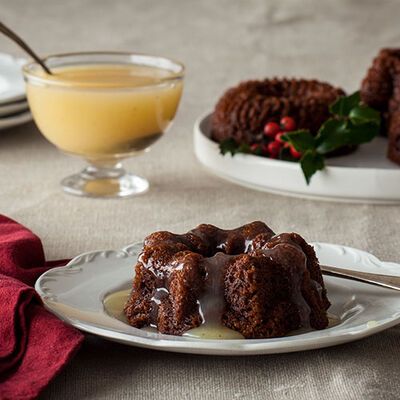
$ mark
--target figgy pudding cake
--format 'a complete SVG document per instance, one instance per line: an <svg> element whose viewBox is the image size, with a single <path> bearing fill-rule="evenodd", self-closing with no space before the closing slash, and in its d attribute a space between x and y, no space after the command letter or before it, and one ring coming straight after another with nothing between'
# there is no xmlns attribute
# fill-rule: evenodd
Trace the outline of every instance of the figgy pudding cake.
<svg viewBox="0 0 400 400"><path fill-rule="evenodd" d="M345 95L344 91L327 83L314 80L278 78L255 80L243 82L225 92L216 105L212 118L212 138L218 142L231 138L238 142L250 144L261 142L264 126L269 122L279 122L282 117L289 116L295 120L298 129L308 129L315 135L321 126L329 117L329 106L341 96Z"/></svg>
<svg viewBox="0 0 400 400"><path fill-rule="evenodd" d="M361 100L359 91L347 96L344 91L325 82L315 80L280 78L253 80L243 82L227 90L218 101L210 118L210 138L217 142L221 155L242 153L299 163L307 184L315 173L325 168L325 158L349 154L356 150L358 145L369 142L380 132L380 113Z"/></svg>
<svg viewBox="0 0 400 400"><path fill-rule="evenodd" d="M330 306L315 251L297 233L285 233L277 235L262 222L257 221L232 230L223 230L211 225L203 224L185 234L175 234L163 231L153 233L147 237L135 268L135 276L130 297L124 308L125 315L132 326L139 328L150 326L165 334L179 335L198 327L215 330L229 328L240 333L246 338L266 338L282 336L293 330L303 327L322 329L328 326L327 310Z"/></svg>

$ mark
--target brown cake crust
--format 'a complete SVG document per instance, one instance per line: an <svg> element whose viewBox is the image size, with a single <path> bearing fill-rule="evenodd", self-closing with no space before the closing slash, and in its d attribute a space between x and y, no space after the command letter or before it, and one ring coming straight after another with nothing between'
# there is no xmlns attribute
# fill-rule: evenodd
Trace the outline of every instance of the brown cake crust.
<svg viewBox="0 0 400 400"><path fill-rule="evenodd" d="M162 333L179 335L206 322L217 306L212 296L220 298L221 307L216 316L220 323L239 332L246 338L261 338L281 336L304 325L323 330L328 324L326 310L330 306L314 249L295 233L277 235L262 222L257 221L232 230L223 230L211 225L203 224L185 234L178 235L163 231L151 234L145 240L144 247L136 265L132 292L124 310L130 324L135 327L154 326ZM210 296L213 303L210 310Z"/></svg>
<svg viewBox="0 0 400 400"><path fill-rule="evenodd" d="M284 116L290 116L295 119L299 129L308 129L315 134L324 121L329 118L329 105L345 93L342 89L334 87L327 83L315 80L295 79L275 79L255 80L243 82L227 91L219 100L212 116L212 138L218 142L231 138L238 143L254 144L261 141L265 124L271 121L278 122Z"/></svg>
<svg viewBox="0 0 400 400"><path fill-rule="evenodd" d="M389 141L387 154L389 159L400 164L400 49L382 49L374 60L365 77L362 82L360 93L362 101L368 105L380 111L382 115L382 132L387 134Z"/></svg>

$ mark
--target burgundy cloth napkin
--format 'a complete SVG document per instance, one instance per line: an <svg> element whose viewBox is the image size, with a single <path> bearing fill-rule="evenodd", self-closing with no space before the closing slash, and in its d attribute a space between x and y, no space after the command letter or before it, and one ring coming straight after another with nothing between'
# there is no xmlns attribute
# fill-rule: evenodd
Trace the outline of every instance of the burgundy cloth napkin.
<svg viewBox="0 0 400 400"><path fill-rule="evenodd" d="M65 264L66 260L46 263L42 246L40 239L25 227L6 217L0 215L0 400L24 400L36 398L55 375L59 373L79 348L83 340L83 336L80 332L64 323L59 319L44 309L40 298L32 286L40 274L52 267Z"/></svg>

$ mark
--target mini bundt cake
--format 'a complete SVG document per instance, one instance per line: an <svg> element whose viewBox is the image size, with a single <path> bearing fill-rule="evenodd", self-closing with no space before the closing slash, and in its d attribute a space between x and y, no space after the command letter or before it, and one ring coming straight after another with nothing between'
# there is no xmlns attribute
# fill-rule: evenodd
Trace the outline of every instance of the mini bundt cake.
<svg viewBox="0 0 400 400"><path fill-rule="evenodd" d="M164 231L151 234L145 239L144 246L136 265L132 291L124 310L129 323L136 328L151 326L166 334L180 335L203 324L217 323L239 332L246 338L265 338L282 336L293 330L303 327L322 329L328 326L327 310L330 304L327 298L322 276L314 250L296 232L277 235L262 222L254 222L232 230L223 230L211 225L203 224L185 234L179 235Z"/></svg>
<svg viewBox="0 0 400 400"><path fill-rule="evenodd" d="M400 49L382 49L373 61L372 65L369 69L366 76L362 82L360 94L363 102L381 112L383 119L382 130L387 133L389 141L388 150L387 154L389 159L396 163L400 164Z"/></svg>
<svg viewBox="0 0 400 400"><path fill-rule="evenodd" d="M266 123L271 121L278 122L284 116L290 116L296 120L298 129L308 129L315 134L323 123L330 117L329 106L346 93L342 89L333 87L329 84L315 80L295 79L276 79L255 80L243 82L227 91L219 100L212 115L211 125L212 137L215 141L220 142L232 138L238 143L254 144L261 141L264 127Z"/></svg>

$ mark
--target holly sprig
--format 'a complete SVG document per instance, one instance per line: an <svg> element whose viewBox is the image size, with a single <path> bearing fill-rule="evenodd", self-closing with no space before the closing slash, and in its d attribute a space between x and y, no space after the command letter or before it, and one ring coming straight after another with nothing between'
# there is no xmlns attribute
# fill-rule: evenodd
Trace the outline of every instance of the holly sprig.
<svg viewBox="0 0 400 400"><path fill-rule="evenodd" d="M251 153L251 149L249 145L245 143L238 144L233 138L228 138L230 139L223 140L219 145L220 153L223 155L229 153L233 156L238 153ZM261 155L261 151L260 151L258 155Z"/></svg>
<svg viewBox="0 0 400 400"><path fill-rule="evenodd" d="M285 141L288 142L298 151L302 153L300 160L300 164L307 184L309 184L312 176L318 171L325 167L325 159L326 155L344 146L354 146L369 142L379 133L381 117L379 112L361 102L359 91L352 94L353 95L340 97L336 102L331 105L329 109L332 115L318 130L317 135L313 136L309 130L299 130L287 133L281 138Z"/></svg>
<svg viewBox="0 0 400 400"><path fill-rule="evenodd" d="M289 156L283 146L280 154L280 158L290 161L296 161L300 162L301 168L307 184L309 184L313 175L318 171L325 168L325 159L328 154L344 146L356 146L370 141L379 133L381 118L380 113L374 109L362 103L359 92L356 92L351 95L341 97L328 108L332 116L323 123L319 129L316 135L312 135L310 131L306 129L301 129L286 133L282 136L282 140L293 146L302 155L299 160ZM252 147L244 143L237 143L234 139L230 138L220 143L220 151L223 155L230 153L232 156L238 153L249 153L258 155L262 155L262 151L260 147L253 151Z"/></svg>

